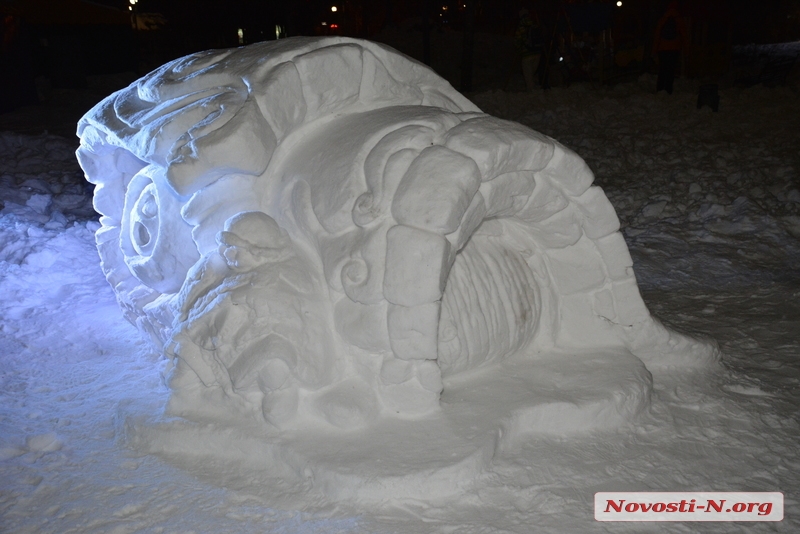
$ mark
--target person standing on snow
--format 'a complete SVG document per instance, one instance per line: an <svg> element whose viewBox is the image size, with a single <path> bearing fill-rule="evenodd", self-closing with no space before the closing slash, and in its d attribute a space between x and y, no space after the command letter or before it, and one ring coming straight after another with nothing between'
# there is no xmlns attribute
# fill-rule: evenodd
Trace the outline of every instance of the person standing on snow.
<svg viewBox="0 0 800 534"><path fill-rule="evenodd" d="M523 8L519 13L520 19L519 24L515 33L514 43L522 57L521 61L522 69L528 91L533 91L537 85L533 78L538 68L544 46L544 32L535 12L532 19L528 10Z"/></svg>
<svg viewBox="0 0 800 534"><path fill-rule="evenodd" d="M676 73L679 65L681 54L684 48L686 37L686 32L681 15L678 9L678 1L672 0L668 5L664 14L657 23L653 45L653 54L656 58L659 66L657 84L657 93L663 89L669 94L673 94L673 86Z"/></svg>

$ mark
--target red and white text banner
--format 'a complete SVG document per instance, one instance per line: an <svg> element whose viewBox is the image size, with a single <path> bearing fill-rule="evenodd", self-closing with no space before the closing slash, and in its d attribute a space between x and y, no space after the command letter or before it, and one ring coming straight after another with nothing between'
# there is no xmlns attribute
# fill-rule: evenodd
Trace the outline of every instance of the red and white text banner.
<svg viewBox="0 0 800 534"><path fill-rule="evenodd" d="M781 521L783 517L783 494L779 492L597 492L594 499L595 520L600 521Z"/></svg>

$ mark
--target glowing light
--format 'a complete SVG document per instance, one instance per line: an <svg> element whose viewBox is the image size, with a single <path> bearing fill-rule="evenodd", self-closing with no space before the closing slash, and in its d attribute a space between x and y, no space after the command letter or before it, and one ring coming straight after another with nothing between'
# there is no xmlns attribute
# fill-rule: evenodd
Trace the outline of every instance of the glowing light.
<svg viewBox="0 0 800 534"><path fill-rule="evenodd" d="M327 26L327 22L324 21L322 22L321 23L322 26Z"/></svg>
<svg viewBox="0 0 800 534"><path fill-rule="evenodd" d="M129 1L131 5L135 5L136 1L137 0L129 0Z"/></svg>
<svg viewBox="0 0 800 534"><path fill-rule="evenodd" d="M242 28L239 28L237 31L238 38L239 44L244 44L244 38L243 40L244 33Z"/></svg>
<svg viewBox="0 0 800 534"><path fill-rule="evenodd" d="M330 26L330 28L335 29L339 28L338 27L338 24L334 23L333 22Z"/></svg>
<svg viewBox="0 0 800 534"><path fill-rule="evenodd" d="M622 2L623 1L619 0L616 3L617 7L621 7L622 6Z"/></svg>
<svg viewBox="0 0 800 534"><path fill-rule="evenodd" d="M132 10L132 6L128 6L128 8L131 12Z"/></svg>
<svg viewBox="0 0 800 534"><path fill-rule="evenodd" d="M564 58L563 57L559 57L559 62L563 62Z"/></svg>
<svg viewBox="0 0 800 534"><path fill-rule="evenodd" d="M337 12L338 10L337 5L336 7L335 5L331 7L331 12Z"/></svg>

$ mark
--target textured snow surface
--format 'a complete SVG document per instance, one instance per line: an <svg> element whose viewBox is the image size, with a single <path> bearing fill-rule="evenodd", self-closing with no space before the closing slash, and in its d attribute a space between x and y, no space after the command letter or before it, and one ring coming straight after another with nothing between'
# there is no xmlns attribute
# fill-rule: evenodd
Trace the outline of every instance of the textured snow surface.
<svg viewBox="0 0 800 534"><path fill-rule="evenodd" d="M172 360L170 415L242 427L237 419L259 419L271 430L278 448L296 430L295 440L314 441L305 431L330 432L380 427L384 437L395 433L382 420L432 415L445 430L451 414L439 400L444 380L516 359L544 371L537 361L552 351L617 350L632 367L603 388L605 400L559 388L559 398L535 402L536 419L546 419L547 403L575 403L579 415L550 417L571 428L613 427L647 407L652 377L628 352L653 365L704 365L717 360L714 345L681 336L654 322L642 301L616 213L584 161L566 146L531 129L484 114L427 67L371 42L340 38L292 38L233 49L202 52L170 62L100 102L77 123L81 146L76 155L95 190L94 205L103 216L96 236L102 267L128 318ZM484 418L498 427L485 429L481 421L459 422L491 434L518 435L540 425L506 407L517 402L503 396L501 386ZM383 454L406 465L433 466L419 451L448 448L418 440L420 447ZM354 455L382 437L361 432L349 436ZM398 496L389 489L368 491L376 500ZM598 370L617 366L606 353ZM382 470L365 469L364 484ZM306 456L296 458L296 465L317 463ZM305 477L319 479L322 475L310 466ZM540 383L560 381L542 371ZM596 369L578 368L590 381ZM595 410L583 405L591 397Z"/></svg>
<svg viewBox="0 0 800 534"><path fill-rule="evenodd" d="M160 376L160 362L123 318L99 267L92 234L97 224L82 220L51 225L52 205L10 196L26 178L39 178L55 199L53 171L61 171L66 161L43 138L3 134L3 211L0 215L0 512L3 529L12 532L636 532L637 527L593 522L592 497L597 490L784 491L787 518L780 524L649 524L657 532L794 532L800 527L800 104L797 95L784 88L723 89L719 113L695 109L696 92L681 85L672 97L650 94L652 79L596 91L579 85L541 95L495 93L472 95L486 113L518 121L561 141L584 157L617 211L645 301L654 315L677 330L709 335L720 341L723 368L712 371L654 369L652 407L632 425L581 436L540 435L523 439L492 461L478 480L446 498L367 500L343 506L235 463L212 462L184 453L164 457L142 454L135 431L159 416L169 393ZM19 172L26 151L37 154L41 168ZM218 457L248 455L247 441L237 450ZM237 439L220 441L235 450Z"/></svg>

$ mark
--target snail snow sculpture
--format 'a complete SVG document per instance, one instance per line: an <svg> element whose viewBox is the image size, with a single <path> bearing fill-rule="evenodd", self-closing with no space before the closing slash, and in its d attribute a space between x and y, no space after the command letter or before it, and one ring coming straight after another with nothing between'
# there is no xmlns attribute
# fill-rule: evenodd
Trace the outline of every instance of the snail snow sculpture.
<svg viewBox="0 0 800 534"><path fill-rule="evenodd" d="M640 296L616 213L581 157L551 138L515 123L488 116L423 65L376 43L338 37L291 39L195 54L173 61L99 103L80 120L78 158L95 190L95 208L102 216L97 241L104 271L128 317L172 359L173 413L190 413L195 406L224 405L285 428L297 421L318 418L344 428L363 426L383 414L425 414L437 409L444 379L509 360L534 360L541 351L619 347L646 357L679 338L653 321Z"/></svg>

